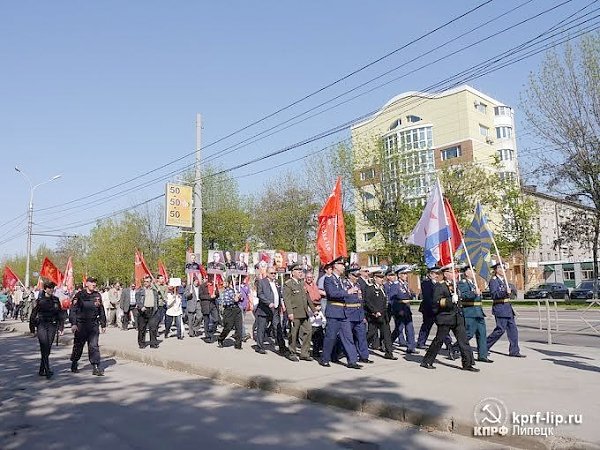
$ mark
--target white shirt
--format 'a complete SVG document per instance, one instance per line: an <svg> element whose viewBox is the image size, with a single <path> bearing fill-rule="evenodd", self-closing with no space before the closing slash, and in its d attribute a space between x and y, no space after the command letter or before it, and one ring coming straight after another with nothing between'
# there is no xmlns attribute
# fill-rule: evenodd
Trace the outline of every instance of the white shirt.
<svg viewBox="0 0 600 450"><path fill-rule="evenodd" d="M180 295L168 292L167 295L167 304L168 308L166 312L167 315L176 317L177 316L182 315L182 303Z"/></svg>
<svg viewBox="0 0 600 450"><path fill-rule="evenodd" d="M276 309L279 305L279 295L277 287L274 281L269 281L270 286L273 293L274 299L274 306Z"/></svg>
<svg viewBox="0 0 600 450"><path fill-rule="evenodd" d="M130 307L135 307L136 303L135 295L135 291L134 289L130 289Z"/></svg>

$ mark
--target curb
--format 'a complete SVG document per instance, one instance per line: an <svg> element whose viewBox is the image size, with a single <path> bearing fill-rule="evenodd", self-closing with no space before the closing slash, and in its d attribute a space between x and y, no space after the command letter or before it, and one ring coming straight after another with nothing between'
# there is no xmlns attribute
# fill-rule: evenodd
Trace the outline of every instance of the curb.
<svg viewBox="0 0 600 450"><path fill-rule="evenodd" d="M187 373L211 379L220 383L285 395L291 397L345 410L400 422L424 428L428 431L448 432L477 440L482 443L489 443L534 450L551 448L589 448L587 443L570 441L567 447L560 445L560 438L555 441L525 436L487 436L483 439L473 436L473 424L455 420L453 416L437 416L397 404L355 396L342 395L319 388L304 388L281 383L267 376L252 377L235 372L217 369L202 365L164 358L153 354L125 350L101 345L102 357L116 357L174 371ZM0 331L14 333L24 336L30 336L29 332L18 331L15 327L0 327ZM73 336L61 336L62 344L72 344Z"/></svg>

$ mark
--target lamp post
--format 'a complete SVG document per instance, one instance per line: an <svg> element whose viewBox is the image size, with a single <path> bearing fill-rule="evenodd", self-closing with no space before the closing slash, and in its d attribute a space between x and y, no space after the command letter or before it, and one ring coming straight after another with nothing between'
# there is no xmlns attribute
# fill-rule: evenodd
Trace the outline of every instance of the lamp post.
<svg viewBox="0 0 600 450"><path fill-rule="evenodd" d="M30 186L30 197L28 211L27 245L26 265L25 280L25 286L29 289L30 258L31 254L32 234L33 206L33 196L35 189L42 185L53 181L61 177L61 175L56 175L45 181L34 185L33 184L30 177L27 174L17 167L14 169L25 177L28 182Z"/></svg>

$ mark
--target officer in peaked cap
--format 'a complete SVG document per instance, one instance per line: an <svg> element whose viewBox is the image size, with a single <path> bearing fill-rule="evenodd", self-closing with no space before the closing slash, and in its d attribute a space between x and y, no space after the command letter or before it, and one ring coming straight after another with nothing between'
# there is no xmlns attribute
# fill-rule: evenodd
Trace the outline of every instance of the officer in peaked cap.
<svg viewBox="0 0 600 450"><path fill-rule="evenodd" d="M369 359L369 353L367 341L367 329L365 321L364 302L363 292L358 282L360 275L360 267L355 267L347 270L346 282L349 288L358 287L358 291L354 296L354 303L346 303L346 314L350 322L354 340L359 357L359 362L366 363L372 363L373 361Z"/></svg>
<svg viewBox="0 0 600 450"><path fill-rule="evenodd" d="M368 285L363 295L364 299L365 313L367 317L368 325L367 342L373 344L375 349L380 349L379 344L374 343L378 333L381 333L383 344L384 358L394 360L399 359L393 353L393 349L389 321L386 294L384 288L385 273L381 270L373 272L373 284Z"/></svg>
<svg viewBox="0 0 600 450"><path fill-rule="evenodd" d="M393 299L391 303L391 314L394 319L395 327L391 335L392 343L399 339L401 346L407 346L407 354L417 353L412 315L409 303L417 297L410 289L408 283L408 274L413 271L413 266L404 264L398 267L395 272L398 278L398 293Z"/></svg>
<svg viewBox="0 0 600 450"><path fill-rule="evenodd" d="M358 369L363 368L358 363L358 356L353 339L352 328L347 316L347 311L346 304L353 304L357 303L357 296L359 289L357 286L349 287L346 281L343 277L347 263L344 257L338 257L326 265L333 267L333 274L324 279L324 289L326 293L327 303L325 313L327 324L324 341L322 358L319 363L325 367L329 367L334 347L339 337L347 357L349 368Z"/></svg>
<svg viewBox="0 0 600 450"><path fill-rule="evenodd" d="M494 270L494 274L489 282L489 288L493 303L492 312L496 320L496 327L487 338L487 343L488 351L496 343L505 332L509 340L509 356L514 357L526 357L520 353L518 341L518 331L515 319L514 311L510 302L511 298L516 292L513 286L509 285L507 280L505 270L509 266L501 261L497 262L493 261L491 266Z"/></svg>
<svg viewBox="0 0 600 450"><path fill-rule="evenodd" d="M461 270L463 277L459 282L457 286L460 294L467 335L467 341L476 336L478 355L478 361L488 363L494 362L488 358L488 351L486 337L485 313L482 308L481 293L476 283L474 269L469 266L464 266Z"/></svg>
<svg viewBox="0 0 600 450"><path fill-rule="evenodd" d="M429 369L434 369L433 363L442 345L444 338L448 335L449 331L453 331L458 342L460 350L463 370L477 372L480 370L474 367L473 355L467 340L463 317L459 313L459 295L454 290L454 282L456 275L455 265L450 264L441 268L444 274L445 280L435 284L433 296L433 309L436 314L435 319L438 328L436 335L424 357L420 366Z"/></svg>

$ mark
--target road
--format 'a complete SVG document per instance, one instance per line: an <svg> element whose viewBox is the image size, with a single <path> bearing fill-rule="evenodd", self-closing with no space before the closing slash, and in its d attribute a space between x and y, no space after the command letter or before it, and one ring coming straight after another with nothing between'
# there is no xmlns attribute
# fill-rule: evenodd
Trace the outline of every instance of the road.
<svg viewBox="0 0 600 450"><path fill-rule="evenodd" d="M431 432L397 422L373 418L257 390L248 390L215 383L208 379L122 360L109 359L103 362L106 372L106 377L92 377L89 364L83 365L81 374L70 374L69 369L69 346L54 347L50 360L57 375L50 381L36 375L39 366L37 340L14 333L0 333L0 352L2 359L0 370L0 446L3 450L22 449L145 449L186 448L231 449L355 449L376 450L405 448L418 449L459 449L500 448L487 443L447 433Z"/></svg>

